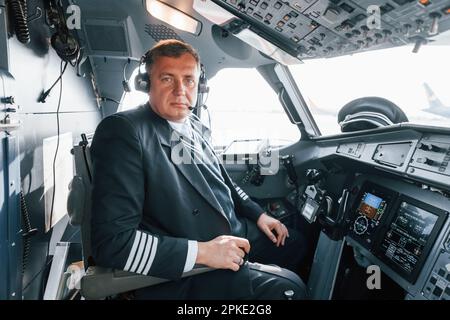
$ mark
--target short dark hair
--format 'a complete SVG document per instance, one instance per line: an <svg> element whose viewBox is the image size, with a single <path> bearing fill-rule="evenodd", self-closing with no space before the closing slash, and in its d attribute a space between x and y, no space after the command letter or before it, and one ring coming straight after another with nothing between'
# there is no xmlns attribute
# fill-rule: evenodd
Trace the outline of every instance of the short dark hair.
<svg viewBox="0 0 450 320"><path fill-rule="evenodd" d="M200 58L198 53L191 45L181 41L174 39L169 39L165 40L161 40L151 48L151 49L147 51L143 57L143 61L145 64L146 71L150 74L151 67L159 57L170 57L177 58L186 53L191 54L197 62L198 68L200 71Z"/></svg>

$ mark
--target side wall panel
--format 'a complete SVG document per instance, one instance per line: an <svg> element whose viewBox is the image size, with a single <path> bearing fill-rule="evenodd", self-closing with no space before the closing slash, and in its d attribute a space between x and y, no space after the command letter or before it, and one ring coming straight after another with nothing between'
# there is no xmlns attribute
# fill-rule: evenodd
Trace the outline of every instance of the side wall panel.
<svg viewBox="0 0 450 320"><path fill-rule="evenodd" d="M21 121L20 128L13 133L19 139L19 153L21 177L21 188L25 195L25 199L30 217L31 226L38 229L37 234L32 237L27 266L23 278L23 299L41 299L45 286L43 278L48 271L50 266L47 256L47 247L50 240L51 232L45 233L43 154L43 139L57 135L57 127L56 112L58 104L60 87L59 82L52 90L45 103L37 103L38 97L53 84L60 74L60 59L53 49L49 47L51 32L46 25L43 17L30 23L31 42L25 46L14 37L8 40L9 52L9 72L15 79L2 77L4 83L2 96L14 96L18 111L9 116L15 121ZM63 86L60 109L60 134L71 132L76 144L80 139L80 133L92 133L101 119L101 114L97 106L90 78L90 69L87 62L81 69L84 76L77 76L77 70L69 65L63 77ZM67 185L56 185L56 188L67 188ZM1 104L3 110L9 106ZM4 249L0 243L0 252ZM0 230L5 227L0 225ZM4 221L0 219L2 225Z"/></svg>

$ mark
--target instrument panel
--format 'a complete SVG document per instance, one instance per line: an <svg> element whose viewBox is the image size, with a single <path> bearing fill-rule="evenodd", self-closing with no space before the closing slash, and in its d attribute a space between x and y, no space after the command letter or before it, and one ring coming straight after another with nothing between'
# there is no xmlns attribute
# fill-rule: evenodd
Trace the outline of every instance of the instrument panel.
<svg viewBox="0 0 450 320"><path fill-rule="evenodd" d="M394 127L325 139L317 139L320 158L325 159L326 166L334 170L342 169L354 174L352 183L348 188L350 195L346 209L344 230L346 242L353 247L355 256L361 256L366 259L357 261L362 267L367 263L379 266L382 271L405 291L405 299L450 300L450 209L450 134L449 129L409 124L402 124Z"/></svg>
<svg viewBox="0 0 450 320"><path fill-rule="evenodd" d="M405 138L408 135L406 131L399 131L385 136L377 141L371 141L373 138L365 136L354 141L341 143L337 145L335 153L361 162L364 162L374 167L389 171L396 172L416 180L420 180L449 188L450 186L450 135L426 133L422 134L418 132L411 131L409 139Z"/></svg>
<svg viewBox="0 0 450 320"><path fill-rule="evenodd" d="M449 227L448 217L450 210L450 200L441 195L431 192L403 182L372 176L364 176L358 178L353 188L351 204L348 215L348 232L347 239L354 247L361 248L369 260L376 264L395 281L410 292L416 290L415 295L421 287L424 279L429 278L422 271L431 267L438 254L448 251L445 246L446 240L444 234ZM437 272L442 272L448 262L444 261L444 266L436 266ZM441 289L444 293L447 284Z"/></svg>
<svg viewBox="0 0 450 320"><path fill-rule="evenodd" d="M355 201L355 206L353 210L356 214L354 220L351 230L356 237L361 239L361 243L369 249L371 249L376 239L377 233L379 226L385 217L385 213L390 207L396 194L387 189L385 189L377 185L367 182L364 186L359 197L360 201Z"/></svg>

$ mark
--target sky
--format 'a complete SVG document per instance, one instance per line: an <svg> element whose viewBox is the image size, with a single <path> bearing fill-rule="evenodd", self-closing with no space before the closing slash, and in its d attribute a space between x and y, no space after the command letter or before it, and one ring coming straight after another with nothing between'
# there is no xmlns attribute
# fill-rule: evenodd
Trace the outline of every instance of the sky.
<svg viewBox="0 0 450 320"><path fill-rule="evenodd" d="M450 92L449 87L450 65L447 60L450 55L450 46L424 46L417 53L412 53L412 46L407 46L368 52L347 56L329 59L310 60L290 68L293 75L307 100L314 103L323 113L330 112L330 114L321 114L316 120L322 133L338 133L339 127L335 125L330 127L333 118L332 114L337 113L342 106L354 99L369 96L379 96L390 100L399 106L406 114L411 122L432 125L450 127L450 119L428 113L422 110L428 106L423 83L428 83L442 103L450 108Z"/></svg>

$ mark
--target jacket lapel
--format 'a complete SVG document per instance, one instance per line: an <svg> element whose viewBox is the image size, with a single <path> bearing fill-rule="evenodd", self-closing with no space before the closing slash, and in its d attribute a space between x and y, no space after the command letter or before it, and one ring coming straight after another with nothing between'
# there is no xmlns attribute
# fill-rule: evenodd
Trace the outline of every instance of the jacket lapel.
<svg viewBox="0 0 450 320"><path fill-rule="evenodd" d="M224 212L197 166L189 155L187 150L183 146L180 135L172 129L167 121L159 117L149 106L151 111L154 125L161 144L162 145L170 148L170 157L173 164L177 169L208 203L224 216L228 220Z"/></svg>

